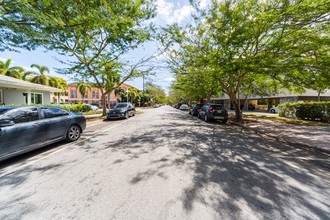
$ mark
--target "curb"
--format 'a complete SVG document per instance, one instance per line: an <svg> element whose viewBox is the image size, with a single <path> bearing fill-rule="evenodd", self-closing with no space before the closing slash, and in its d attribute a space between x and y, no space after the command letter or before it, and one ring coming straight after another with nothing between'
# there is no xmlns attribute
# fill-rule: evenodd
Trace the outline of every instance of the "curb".
<svg viewBox="0 0 330 220"><path fill-rule="evenodd" d="M85 118L88 119L98 118L102 116L102 114L96 114L94 115L85 115Z"/></svg>
<svg viewBox="0 0 330 220"><path fill-rule="evenodd" d="M278 141L280 142L284 142L290 144L295 145L301 148L305 148L312 149L328 154L330 154L330 150L313 146L299 142L289 140L285 137L281 136L276 136L268 132L264 132L257 128L253 128L243 124L235 122L229 122L232 124L241 127L245 129L249 129L252 130L257 133L262 134L263 134L272 138L274 138Z"/></svg>

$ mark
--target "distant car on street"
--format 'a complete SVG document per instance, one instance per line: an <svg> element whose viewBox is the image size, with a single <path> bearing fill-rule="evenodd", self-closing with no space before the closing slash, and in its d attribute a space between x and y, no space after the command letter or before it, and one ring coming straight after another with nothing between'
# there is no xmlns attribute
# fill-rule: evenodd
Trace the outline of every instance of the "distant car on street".
<svg viewBox="0 0 330 220"><path fill-rule="evenodd" d="M48 106L25 106L23 107L0 107L0 161L4 160L23 153L63 140L70 142L78 140L82 132L86 127L86 120L83 114L75 113L60 108Z"/></svg>
<svg viewBox="0 0 330 220"><path fill-rule="evenodd" d="M187 111L189 110L189 106L186 104L182 104L179 108L180 110Z"/></svg>
<svg viewBox="0 0 330 220"><path fill-rule="evenodd" d="M278 113L279 112L279 108L277 107L273 107L269 109L269 112L274 113Z"/></svg>
<svg viewBox="0 0 330 220"><path fill-rule="evenodd" d="M117 103L114 107L114 108L109 110L107 114L107 119L117 119L122 118L126 119L132 116L135 116L136 111L134 107L131 103L127 102L128 103Z"/></svg>
<svg viewBox="0 0 330 220"><path fill-rule="evenodd" d="M208 103L203 106L199 112L198 117L202 119L206 122L213 120L220 120L224 123L226 123L228 120L228 113L224 106L220 104L212 104Z"/></svg>

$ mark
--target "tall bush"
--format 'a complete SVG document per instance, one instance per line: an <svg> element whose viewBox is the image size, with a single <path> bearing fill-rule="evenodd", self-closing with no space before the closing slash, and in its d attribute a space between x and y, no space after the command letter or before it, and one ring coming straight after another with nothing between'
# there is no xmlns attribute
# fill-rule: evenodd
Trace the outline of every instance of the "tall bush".
<svg viewBox="0 0 330 220"><path fill-rule="evenodd" d="M330 102L307 102L303 103L299 102L294 102L296 103L285 103L280 105L281 110L280 112L280 116L285 117L292 117L297 118L303 120L321 121L330 122Z"/></svg>

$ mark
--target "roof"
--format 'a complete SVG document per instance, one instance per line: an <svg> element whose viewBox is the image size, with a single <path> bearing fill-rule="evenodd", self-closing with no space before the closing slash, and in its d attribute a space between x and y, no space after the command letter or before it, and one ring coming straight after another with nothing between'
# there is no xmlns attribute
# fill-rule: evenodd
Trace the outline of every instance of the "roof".
<svg viewBox="0 0 330 220"><path fill-rule="evenodd" d="M246 99L244 98L251 99L272 98L277 98L296 97L316 97L318 96L318 92L316 90L306 89L305 88L305 92L301 93L292 93L287 90L286 90L281 93L275 95L269 96L265 96L249 95L247 98L244 94L244 92L243 91L240 95L240 99ZM325 92L320 94L320 97L330 97L330 90L326 90ZM212 99L229 99L229 96L225 94L226 95L216 97L212 97Z"/></svg>
<svg viewBox="0 0 330 220"><path fill-rule="evenodd" d="M32 90L37 91L41 91L58 92L62 92L62 90L60 89L48 86L37 84L22 80L11 77L0 75L0 87L9 88L16 88Z"/></svg>

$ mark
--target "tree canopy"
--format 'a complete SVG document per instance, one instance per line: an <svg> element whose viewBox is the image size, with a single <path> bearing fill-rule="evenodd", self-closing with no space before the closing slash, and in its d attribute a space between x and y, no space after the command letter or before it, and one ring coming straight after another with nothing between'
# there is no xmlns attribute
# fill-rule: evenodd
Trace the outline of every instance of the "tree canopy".
<svg viewBox="0 0 330 220"><path fill-rule="evenodd" d="M189 87L192 81L196 80L202 84L200 88L212 82L218 90L228 95L232 104L235 108L236 120L241 121L240 103L238 97L241 92L248 92L259 91L273 93L280 86L289 88L296 87L311 87L311 77L320 76L327 78L329 71L329 66L319 65L329 62L329 28L330 4L325 0L310 1L306 0L293 1L281 0L264 1L258 0L226 0L224 1L211 1L210 7L205 10L198 10L199 14L195 15L195 23L182 28L176 25L166 28L160 39L168 59L168 64L176 75L176 81L181 87ZM326 88L330 88L329 81L316 80ZM191 1L192 5L198 6L197 1ZM200 78L207 79L204 83Z"/></svg>
<svg viewBox="0 0 330 220"><path fill-rule="evenodd" d="M61 61L70 65L70 68L61 72L65 73L76 74L77 77L84 80L88 79L93 82L101 89L103 102L105 102L106 95L125 81L132 77L139 76L139 68L149 59L145 58L136 63L129 63L121 61L120 57L132 49L136 48L142 43L151 38L152 29L152 25L145 22L154 16L154 6L152 0L121 0L89 1L63 0L54 1L48 0L28 1L11 0L1 3L2 8L1 13L0 25L2 41L7 46L0 49L14 48L14 46L23 47L29 49L38 46L57 51L58 53L71 56L70 61Z"/></svg>

